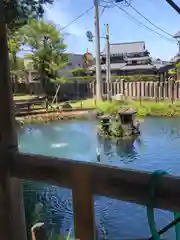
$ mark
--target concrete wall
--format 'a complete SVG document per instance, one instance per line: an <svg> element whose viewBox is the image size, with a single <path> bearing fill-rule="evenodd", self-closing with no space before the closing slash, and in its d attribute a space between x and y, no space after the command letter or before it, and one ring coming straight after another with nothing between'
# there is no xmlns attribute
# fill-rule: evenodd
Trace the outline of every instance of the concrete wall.
<svg viewBox="0 0 180 240"><path fill-rule="evenodd" d="M83 54L68 54L68 66L67 66L63 69L59 70L59 75L62 76L69 77L73 76L73 74L69 72L72 69L79 68L83 68L84 66L84 59Z"/></svg>

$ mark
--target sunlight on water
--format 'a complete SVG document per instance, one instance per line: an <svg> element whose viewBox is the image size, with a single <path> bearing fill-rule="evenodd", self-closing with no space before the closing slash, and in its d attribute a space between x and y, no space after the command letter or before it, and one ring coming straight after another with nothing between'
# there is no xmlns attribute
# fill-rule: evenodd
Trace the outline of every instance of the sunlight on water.
<svg viewBox="0 0 180 240"><path fill-rule="evenodd" d="M68 146L68 144L66 143L55 143L50 146L53 148L62 148Z"/></svg>

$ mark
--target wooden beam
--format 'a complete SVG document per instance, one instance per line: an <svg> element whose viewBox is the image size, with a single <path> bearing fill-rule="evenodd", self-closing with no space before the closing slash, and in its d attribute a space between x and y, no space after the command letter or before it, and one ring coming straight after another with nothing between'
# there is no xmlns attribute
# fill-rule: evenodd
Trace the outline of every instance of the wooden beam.
<svg viewBox="0 0 180 240"><path fill-rule="evenodd" d="M1 0L0 3L0 45L1 49L0 54L0 115L0 224L1 228L0 235L0 239L7 240L17 239L20 240L26 240L26 232L23 227L24 223L24 215L20 214L23 212L22 201L20 194L20 182L16 179L15 181L11 179L10 180L9 165L11 158L8 156L17 151L17 142L15 128L15 120L13 116L13 104L12 89L10 75L9 67L8 50L6 32L4 2L5 1ZM18 224L16 223L18 218Z"/></svg>
<svg viewBox="0 0 180 240"><path fill-rule="evenodd" d="M94 163L89 163L83 162L42 156L23 154L18 153L15 157L11 169L11 175L19 178L45 182L51 184L55 184L59 186L66 187L72 189L74 178L72 174L74 170L80 167L86 171L91 173L91 188L93 194L105 196L135 203L145 205L148 203L148 190L151 173L126 169L122 169L117 167L113 167ZM156 199L156 203L155 207L176 212L180 212L180 178L172 176L162 176L155 191Z"/></svg>
<svg viewBox="0 0 180 240"><path fill-rule="evenodd" d="M95 240L96 238L96 231L94 219L94 205L92 189L91 169L87 168L82 165L76 165L72 172L72 191L73 205L74 219L74 223L75 235L76 239L87 240Z"/></svg>

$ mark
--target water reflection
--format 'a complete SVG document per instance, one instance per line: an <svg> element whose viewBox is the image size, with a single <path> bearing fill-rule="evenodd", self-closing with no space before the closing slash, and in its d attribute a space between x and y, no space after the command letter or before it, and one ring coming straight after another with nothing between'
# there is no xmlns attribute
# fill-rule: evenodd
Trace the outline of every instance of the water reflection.
<svg viewBox="0 0 180 240"><path fill-rule="evenodd" d="M140 144L141 142L139 138L139 140L134 138L122 139L117 140L115 141L107 140L100 136L97 137L98 143L98 147L104 155L108 157L108 160L110 160L114 157L118 155L119 156L121 161L130 162L137 159L136 158L137 153L136 150L135 143Z"/></svg>
<svg viewBox="0 0 180 240"><path fill-rule="evenodd" d="M104 140L97 137L97 121L60 123L52 124L41 126L33 126L29 128L25 127L20 129L19 133L19 142L21 151L26 152L40 153L40 154L84 160L96 161L96 149L98 148L101 154L100 163L126 168L131 168L139 170L144 170L153 171L159 169L167 171L171 170L170 173L179 176L180 170L180 157L179 153L180 139L180 123L179 119L171 118L148 118L141 124L141 136L134 141L131 140L119 141L118 145L115 141ZM95 203L96 223L101 236L100 239L108 239L112 240L127 239L135 239L149 235L145 208L125 202L117 201L118 200L97 196L95 196ZM25 199L26 203L29 207L32 205L31 201L33 194L35 199L38 198L34 192L39 192L39 200L43 203L48 202L47 213L50 225L54 227L56 231L62 235L67 236L66 232L70 230L73 223L72 208L71 191L58 188L52 193L48 193L53 187L46 189L32 188L31 185L28 189L28 195ZM158 211L156 218L157 228L159 229L165 226L172 218L172 214L163 211L161 212ZM165 239L175 239L173 230L165 234Z"/></svg>
<svg viewBox="0 0 180 240"><path fill-rule="evenodd" d="M134 143L135 143L135 139L133 138L129 138L127 139L119 139L116 144L116 151L117 155L122 156L120 157L126 156L130 156L134 157L136 154Z"/></svg>

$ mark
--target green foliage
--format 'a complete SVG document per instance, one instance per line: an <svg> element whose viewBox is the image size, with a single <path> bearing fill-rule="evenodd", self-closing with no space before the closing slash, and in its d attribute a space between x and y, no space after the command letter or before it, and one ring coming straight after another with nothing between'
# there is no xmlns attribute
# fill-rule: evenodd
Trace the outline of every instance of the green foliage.
<svg viewBox="0 0 180 240"><path fill-rule="evenodd" d="M97 107L98 111L105 113L112 114L117 113L117 112L122 105L122 108L125 104L126 106L126 102L118 100L119 101L114 100L110 102L109 101L97 102Z"/></svg>
<svg viewBox="0 0 180 240"><path fill-rule="evenodd" d="M176 64L174 68L169 70L168 73L169 75L174 76L178 73L180 73L180 63L179 62L177 63Z"/></svg>
<svg viewBox="0 0 180 240"><path fill-rule="evenodd" d="M113 136L119 138L123 137L124 135L124 131L121 124L118 122L117 122L113 124L112 127Z"/></svg>
<svg viewBox="0 0 180 240"><path fill-rule="evenodd" d="M87 80L92 81L96 79L96 77L91 76L87 76L81 77L82 76L73 77L75 76L71 77L68 77L67 79L72 81L79 80L85 80L89 81Z"/></svg>
<svg viewBox="0 0 180 240"><path fill-rule="evenodd" d="M158 76L150 75L146 76L148 75L135 75L131 76L112 76L112 79L115 80L117 79L118 80L124 79L126 81L156 81L158 80Z"/></svg>
<svg viewBox="0 0 180 240"><path fill-rule="evenodd" d="M17 55L20 50L21 46L21 39L17 32L16 31L13 35L11 34L8 35L8 47L9 51L10 69L12 76L13 74L14 79L17 79L18 76L22 76L24 69L24 65L22 59L18 58Z"/></svg>
<svg viewBox="0 0 180 240"><path fill-rule="evenodd" d="M63 41L63 38L59 31L57 30L55 25L51 23L48 23L42 20L37 21L33 19L30 19L27 25L26 25L19 31L23 39L24 44L28 46L32 54L29 55L30 59L32 59L34 68L38 71L41 77L42 85L46 93L47 84L49 80L60 81L58 82L65 81L58 76L58 70L64 68L67 64L67 55L63 53L66 49L66 46Z"/></svg>
<svg viewBox="0 0 180 240"><path fill-rule="evenodd" d="M20 0L22 1L16 0L4 0L5 14L5 19L8 26L9 31L13 32L15 31L24 25L27 24L28 19L30 16L36 19L40 18L43 16L44 12L44 5L47 4L52 4L53 2L53 0Z"/></svg>
<svg viewBox="0 0 180 240"><path fill-rule="evenodd" d="M10 60L10 69L11 75L15 77L16 81L17 81L21 78L23 78L26 74L26 72L24 64L24 59L22 58L18 58L20 57L16 58L16 62L14 62Z"/></svg>
<svg viewBox="0 0 180 240"><path fill-rule="evenodd" d="M141 116L139 117L146 116L180 116L180 102L178 101L177 101L173 104L172 105L170 101L162 101L157 103L154 101L142 101L141 103L138 101L111 101L112 102L107 101L101 102L103 101L99 101L95 103L94 99L88 99L83 101L83 105L81 105L85 108L93 108L97 109L98 112L101 112L107 114L114 114L118 111L117 110L123 107L132 108L136 110L137 112L137 116ZM72 107L80 107L81 102L79 101L80 102L72 103Z"/></svg>
<svg viewBox="0 0 180 240"><path fill-rule="evenodd" d="M80 76L81 77L87 76L87 69L83 68L76 68L69 71L73 72L72 73L74 77Z"/></svg>
<svg viewBox="0 0 180 240"><path fill-rule="evenodd" d="M168 74L173 76L176 75L176 70L172 71L174 70L170 71L169 70Z"/></svg>

